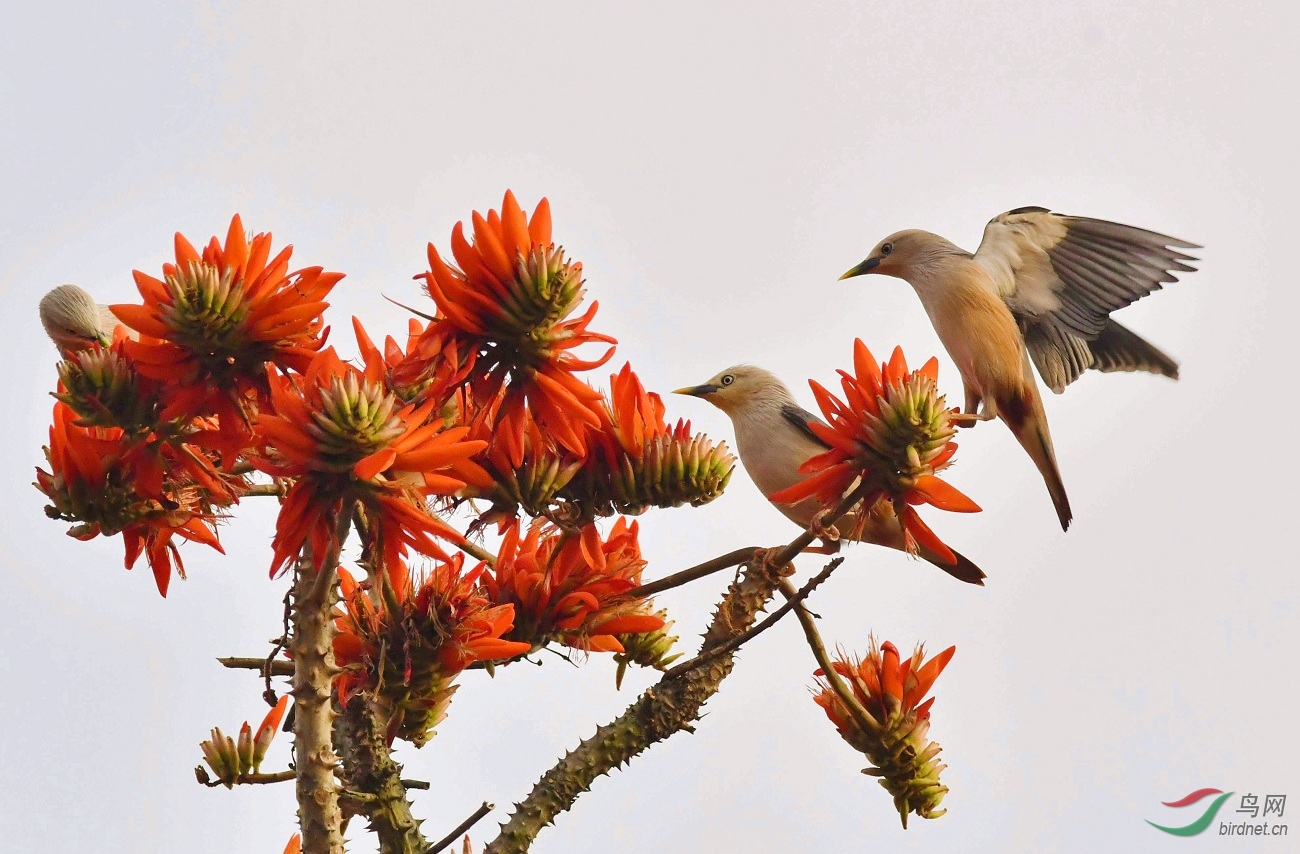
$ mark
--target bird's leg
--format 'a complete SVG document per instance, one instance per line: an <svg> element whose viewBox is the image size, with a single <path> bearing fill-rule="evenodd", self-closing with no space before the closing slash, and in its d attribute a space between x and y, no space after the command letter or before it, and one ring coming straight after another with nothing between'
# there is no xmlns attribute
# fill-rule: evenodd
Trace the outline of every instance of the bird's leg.
<svg viewBox="0 0 1300 854"><path fill-rule="evenodd" d="M991 420L997 417L996 405L989 402L982 401L981 394L968 384L964 384L965 403L963 412L951 415L951 421L959 427L970 427L979 422Z"/></svg>

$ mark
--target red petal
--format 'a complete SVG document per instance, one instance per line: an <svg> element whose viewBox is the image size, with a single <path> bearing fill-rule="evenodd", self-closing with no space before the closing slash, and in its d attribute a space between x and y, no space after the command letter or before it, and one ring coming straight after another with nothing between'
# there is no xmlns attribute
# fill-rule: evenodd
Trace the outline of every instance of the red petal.
<svg viewBox="0 0 1300 854"><path fill-rule="evenodd" d="M926 502L939 509L955 512L981 512L981 507L954 487L941 479L932 475L925 475L918 478L912 491L918 493L924 497Z"/></svg>
<svg viewBox="0 0 1300 854"><path fill-rule="evenodd" d="M353 475L363 481L370 480L380 473L390 468L397 456L396 451L391 448L385 448L370 455L353 465Z"/></svg>

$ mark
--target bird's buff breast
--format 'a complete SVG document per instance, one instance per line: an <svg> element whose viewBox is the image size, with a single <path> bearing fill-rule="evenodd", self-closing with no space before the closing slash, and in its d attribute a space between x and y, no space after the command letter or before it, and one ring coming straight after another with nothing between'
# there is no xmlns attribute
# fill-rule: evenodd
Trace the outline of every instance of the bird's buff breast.
<svg viewBox="0 0 1300 854"><path fill-rule="evenodd" d="M961 374L965 383L985 395L1019 384L1022 366L1020 333L1013 317L999 297L975 283L945 289L924 302L936 333Z"/></svg>

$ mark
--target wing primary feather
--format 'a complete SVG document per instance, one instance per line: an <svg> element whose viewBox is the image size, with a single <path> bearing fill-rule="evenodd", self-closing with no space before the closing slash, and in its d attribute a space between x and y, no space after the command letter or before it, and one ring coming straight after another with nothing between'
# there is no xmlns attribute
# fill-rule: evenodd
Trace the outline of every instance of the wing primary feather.
<svg viewBox="0 0 1300 854"><path fill-rule="evenodd" d="M1071 230L1078 228L1083 230L1117 238L1125 242L1138 242L1157 247L1170 247L1201 250L1202 246L1166 235L1138 227L1092 218L1071 216L1067 218Z"/></svg>
<svg viewBox="0 0 1300 854"><path fill-rule="evenodd" d="M1078 281L1072 283L1096 297L1098 302L1097 308L1106 311L1114 311L1161 287L1159 282L1140 279L1132 274L1112 270L1085 255L1068 248L1062 243L1053 249L1051 256L1054 266L1057 258L1065 258L1078 274Z"/></svg>
<svg viewBox="0 0 1300 854"><path fill-rule="evenodd" d="M1162 270L1168 268L1172 269L1174 265L1185 266L1180 262L1194 262L1200 259L1164 247L1134 243L1086 232L1077 232L1070 237L1072 243L1106 247L1128 258L1139 258L1159 266ZM1195 271L1194 267L1184 272Z"/></svg>
<svg viewBox="0 0 1300 854"><path fill-rule="evenodd" d="M1107 241L1090 241L1086 245L1089 256L1095 261L1114 271L1127 275L1137 275L1143 278L1154 279L1166 282L1177 281L1177 278L1171 275L1171 271L1192 272L1196 269L1171 260L1167 260L1143 254ZM1069 241L1073 246L1075 241Z"/></svg>

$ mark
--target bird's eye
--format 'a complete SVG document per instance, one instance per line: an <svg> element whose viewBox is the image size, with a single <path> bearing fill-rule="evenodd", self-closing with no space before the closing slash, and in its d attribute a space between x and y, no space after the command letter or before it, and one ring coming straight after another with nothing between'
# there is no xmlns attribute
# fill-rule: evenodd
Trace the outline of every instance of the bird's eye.
<svg viewBox="0 0 1300 854"><path fill-rule="evenodd" d="M720 381L721 385L726 386L731 385L734 381L734 376L729 374L723 376Z"/></svg>
<svg viewBox="0 0 1300 854"><path fill-rule="evenodd" d="M892 243L886 243L881 246L880 251L881 256L885 256L889 255L893 251L893 247Z"/></svg>

